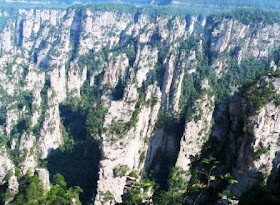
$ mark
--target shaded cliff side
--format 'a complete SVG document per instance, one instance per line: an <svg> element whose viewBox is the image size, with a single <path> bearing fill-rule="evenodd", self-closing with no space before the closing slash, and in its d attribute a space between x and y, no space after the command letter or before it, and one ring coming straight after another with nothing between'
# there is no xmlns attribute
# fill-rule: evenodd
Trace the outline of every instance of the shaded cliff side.
<svg viewBox="0 0 280 205"><path fill-rule="evenodd" d="M153 179L161 187L154 193L171 190L168 181L172 168L176 167L188 173L188 177L182 177L187 181L192 180L193 163L198 160L205 149L205 144L216 137L220 143L215 149L222 151L227 141L233 146L227 157L234 162L237 154L242 166L233 171L235 178L242 181L244 175L237 175L241 169L247 174L248 168L241 154L246 151L247 134L242 146L230 131L230 126L234 126L233 116L226 111L228 106L232 108L226 101L248 79L267 69L276 69L279 60L278 49L280 38L279 34L280 26L276 17L261 11L238 10L229 15L217 15L208 17L159 13L154 14L132 7L132 9L92 8L77 7L64 10L31 9L20 10L16 20L8 20L0 33L0 89L1 101L0 132L3 151L1 155L4 166L0 169L1 181L12 193L7 202L12 201L15 194L21 191L17 186L29 169L33 173L44 170L40 176L47 185L46 169L51 172L51 178L57 171L62 173L70 186L79 186L85 189L81 199L85 204L91 200L96 204L120 203L135 190L129 186L128 179L136 183L138 191L146 178ZM240 196L251 183L244 185L236 186L232 188L235 195ZM245 11L250 15L263 15L265 18L254 18L252 23L242 17ZM152 196L151 189L141 196L143 201ZM256 117L242 124L249 128ZM73 179L80 169L84 171L80 178ZM270 165L267 172L273 174L274 165ZM55 160L66 161L61 167ZM277 150L269 155L271 161ZM232 165L227 164L225 169L231 170ZM154 183L146 183L147 187L152 187ZM223 119L226 123L219 123L218 119ZM261 167L262 160L255 162ZM70 169L71 173L66 170L64 166ZM10 178L5 177L9 171ZM261 113L265 119L266 113ZM86 179L91 179L89 184Z"/></svg>

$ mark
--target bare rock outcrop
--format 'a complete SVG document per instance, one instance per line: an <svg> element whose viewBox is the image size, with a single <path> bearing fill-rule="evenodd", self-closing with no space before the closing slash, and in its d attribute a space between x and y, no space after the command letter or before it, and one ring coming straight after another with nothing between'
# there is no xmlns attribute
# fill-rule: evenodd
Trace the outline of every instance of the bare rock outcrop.
<svg viewBox="0 0 280 205"><path fill-rule="evenodd" d="M236 164L236 168L234 168L234 173L238 182L236 185L231 185L230 188L235 195L240 196L254 184L263 182L269 185L273 182L278 171L280 162L279 157L279 141L280 137L279 132L279 117L280 111L279 106L277 103L277 97L280 93L279 78L268 75L261 78L253 85L254 89L258 89L261 90L268 86L270 87L270 97L266 96L268 101L258 109L252 103L251 99L243 99L242 113L244 124L243 128L244 136L240 147L238 151L238 156ZM244 119L245 115L249 116ZM250 91L249 92L245 95L249 95Z"/></svg>
<svg viewBox="0 0 280 205"><path fill-rule="evenodd" d="M212 92L211 94L211 89L208 83L208 79L201 83L201 90L202 94L200 98L195 101L193 106L194 112L192 115L192 119L187 120L185 127L185 131L181 140L180 145L180 151L177 159L176 166L183 169L185 171L189 171L191 163L200 156L201 151L204 144L208 139L212 126L212 117L214 109L214 97Z"/></svg>

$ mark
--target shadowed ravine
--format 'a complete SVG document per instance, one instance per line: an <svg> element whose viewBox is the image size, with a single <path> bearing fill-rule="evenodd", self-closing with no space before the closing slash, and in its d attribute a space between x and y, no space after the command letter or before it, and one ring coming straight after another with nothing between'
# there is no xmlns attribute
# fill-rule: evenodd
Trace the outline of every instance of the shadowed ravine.
<svg viewBox="0 0 280 205"><path fill-rule="evenodd" d="M63 175L69 187L78 186L83 189L83 193L80 194L80 199L83 204L87 204L93 198L96 193L96 189L98 177L98 167L100 158L100 154L99 145L92 139L87 139L87 131L85 126L86 112L84 112L79 108L76 110L72 110L71 106L67 105L61 105L60 109L62 121L65 128L64 133L64 137L68 137L67 143L61 148L52 152L48 158L47 166L51 176L59 173Z"/></svg>

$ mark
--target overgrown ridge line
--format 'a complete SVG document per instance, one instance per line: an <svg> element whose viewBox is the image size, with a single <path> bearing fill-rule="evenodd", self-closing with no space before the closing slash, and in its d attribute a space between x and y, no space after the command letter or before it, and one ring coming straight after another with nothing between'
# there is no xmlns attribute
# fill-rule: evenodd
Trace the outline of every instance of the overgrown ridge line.
<svg viewBox="0 0 280 205"><path fill-rule="evenodd" d="M3 27L0 32L0 184L1 200L7 204L180 204L231 203L250 204L266 202L276 205L279 201L279 147L280 119L279 115L280 77L279 71L280 49L280 35L279 12L246 8L228 11L232 2L216 10L209 9L204 13L198 0L194 4L192 14L180 0L179 5L157 6L122 4L106 4L74 5L66 9L32 8L14 9L0 9L0 20ZM252 7L260 7L261 2ZM218 10L226 12L214 13ZM165 2L155 1L156 4Z"/></svg>

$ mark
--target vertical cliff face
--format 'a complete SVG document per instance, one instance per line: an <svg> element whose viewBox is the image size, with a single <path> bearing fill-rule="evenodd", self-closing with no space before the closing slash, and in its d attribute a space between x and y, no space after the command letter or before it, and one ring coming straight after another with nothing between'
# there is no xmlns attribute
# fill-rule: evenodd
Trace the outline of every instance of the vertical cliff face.
<svg viewBox="0 0 280 205"><path fill-rule="evenodd" d="M218 77L222 77L225 72L224 67L227 67L229 63L228 58L224 58L223 54L228 53L236 58L239 63L244 59L251 57L259 58L259 59L268 57L270 52L270 48L278 45L279 39L279 35L277 35L279 28L279 24L271 24L261 23L257 25L249 24L245 24L237 20L231 19L224 19L217 24L213 27L209 27L211 32L210 41L210 47L213 53L214 58L213 60L212 67L215 71ZM213 19L214 23L216 21Z"/></svg>
<svg viewBox="0 0 280 205"><path fill-rule="evenodd" d="M0 158L1 166L0 173L1 185L4 185L6 182L8 185L8 189L9 189L11 194L9 198L7 200L8 203L13 199L14 195L18 193L19 185L15 176L15 166L13 162L9 158L6 147L2 146L1 149L1 154Z"/></svg>
<svg viewBox="0 0 280 205"><path fill-rule="evenodd" d="M3 100L0 105L1 111L5 109L5 119L1 125L0 130L12 153L18 153L23 160L19 162L13 162L5 150L1 156L8 169L0 169L3 184L8 182L3 177L12 169L13 183L13 193L17 192L14 166L19 167L21 171L19 178L30 170L33 174L37 169L46 189L49 189L48 174L46 170L42 170L38 161L44 161L54 152L68 143L68 137L76 133L71 129L65 129L66 125L62 122L73 120L62 114L62 104L72 104L83 109L88 105L88 109L96 111L92 117L100 126L95 129L87 129L85 139L98 141L102 156L98 171L97 193L94 204L122 203L124 190L127 183L127 177L133 172L141 176L152 170L156 173L162 173L164 157L170 158L170 164L189 172L192 161L199 158L203 145L208 140L213 123L215 81L223 78L232 72L230 63L233 58L240 64L248 57L268 60L270 55L269 50L279 44L279 23L267 24L260 22L249 26L238 20L222 18L207 18L170 16L160 15L155 17L144 13L136 13L124 11L101 11L88 8L76 9L71 8L66 10L42 10L38 9L20 10L17 19L8 21L0 33L0 95ZM277 121L277 114L264 111L246 121L247 133L257 132L253 125L256 121L263 126L262 121ZM272 163L267 169L268 174L273 168L272 155L277 152L276 147L273 152L256 161L256 166L261 167L264 161L269 159ZM266 145L259 145L264 142L261 136L268 136L258 131L256 149L273 143L274 137L269 138ZM245 158L240 155L238 161L247 161L248 154ZM276 131L268 131L274 136L277 131L277 124ZM246 152L245 143L240 149ZM248 170L248 167L240 167L240 170ZM214 79L206 79L205 74L209 76ZM187 108L189 117L185 117Z"/></svg>
<svg viewBox="0 0 280 205"><path fill-rule="evenodd" d="M185 130L180 143L180 151L177 159L176 166L183 169L185 171L190 171L190 166L192 162L201 154L202 147L208 139L211 131L213 119L212 119L214 108L214 96L208 83L208 80L204 80L201 85L201 92L202 94L200 98L195 101L193 105L194 109L191 118L186 121Z"/></svg>
<svg viewBox="0 0 280 205"><path fill-rule="evenodd" d="M247 190L253 185L263 182L266 184L270 185L275 181L277 172L278 172L279 160L278 154L279 150L278 114L279 110L278 106L279 88L279 76L274 74L269 74L262 77L256 82L248 86L243 98L237 100L242 102L242 106L239 107L243 117L238 120L242 120L244 124L241 146L238 150L238 156L234 170L235 176L239 183L231 187L233 193L239 196ZM255 96L256 92L261 96ZM264 95L265 95L265 99L260 98Z"/></svg>

